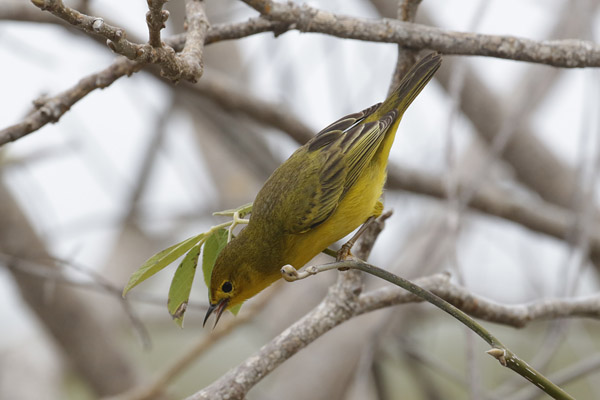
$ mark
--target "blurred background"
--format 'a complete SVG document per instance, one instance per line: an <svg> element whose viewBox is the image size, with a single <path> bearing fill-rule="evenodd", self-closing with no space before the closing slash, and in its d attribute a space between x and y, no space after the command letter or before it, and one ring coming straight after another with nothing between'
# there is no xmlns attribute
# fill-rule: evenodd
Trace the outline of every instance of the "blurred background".
<svg viewBox="0 0 600 400"><path fill-rule="evenodd" d="M166 309L166 296L176 263L136 288L124 303L119 294L132 272L154 253L223 221L211 213L251 202L267 176L303 142L335 119L385 99L399 52L397 45L355 41L291 31L276 38L270 33L209 45L204 53L205 73L198 85L167 83L151 68L87 95L58 121L0 149L0 399L91 399L117 394L148 381L212 332L201 327L208 299L202 278L197 276L183 330L173 323ZM597 69L563 69L482 57L446 56L442 68L404 116L390 159L393 170L439 179L449 194L445 200L391 187L385 191L385 207L394 211L369 261L411 279L445 270L472 292L507 305L547 298L579 296L598 292L598 263L590 262L591 236L595 235L600 158L598 115L600 81ZM359 399L536 398L541 392L485 354L487 345L434 307L424 304L399 306L362 316L336 328L280 367L250 392L248 399ZM3 0L0 6L0 129L19 122L31 111L33 99L59 94L86 76L109 66L116 56L104 45L21 0ZM417 14L417 22L452 30L524 37L536 40L571 38L597 40L600 23L596 0L424 0ZM211 347L167 389L171 398L182 398L209 384L319 303L337 274L330 273L291 284L278 282L266 307L251 321ZM547 374L577 371L564 387L578 399L600 398L600 346L597 321L575 319L532 323L523 329L484 324L516 353ZM570 232L563 241L466 207L465 193L483 191L531 205L551 203L572 216ZM132 40L147 41L146 1L89 0L67 4L125 29ZM309 5L341 14L367 18L396 17L396 0L313 0ZM238 0L207 0L206 6L210 23L242 21L257 13ZM184 2L173 0L166 5L171 13L163 38L183 30ZM367 288L383 285L368 278ZM468 189L457 194L457 185Z"/></svg>

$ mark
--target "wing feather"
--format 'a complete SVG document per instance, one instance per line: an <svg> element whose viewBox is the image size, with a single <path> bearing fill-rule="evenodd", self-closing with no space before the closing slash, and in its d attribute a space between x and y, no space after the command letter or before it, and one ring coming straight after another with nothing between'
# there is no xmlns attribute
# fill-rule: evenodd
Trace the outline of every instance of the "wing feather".
<svg viewBox="0 0 600 400"><path fill-rule="evenodd" d="M382 142L389 128L399 114L394 109L377 121L366 123L360 123L365 117L365 113L357 113L340 120L329 126L334 130L324 130L308 144L306 150L321 161L322 167L310 174L312 177L304 176L304 182L313 181L316 187L309 199L302 207L296 207L297 214L295 218L291 219L294 223L286 229L291 233L301 233L311 229L326 221L335 211L340 202L368 165ZM379 105L364 110L372 113ZM346 128L343 132L340 127Z"/></svg>

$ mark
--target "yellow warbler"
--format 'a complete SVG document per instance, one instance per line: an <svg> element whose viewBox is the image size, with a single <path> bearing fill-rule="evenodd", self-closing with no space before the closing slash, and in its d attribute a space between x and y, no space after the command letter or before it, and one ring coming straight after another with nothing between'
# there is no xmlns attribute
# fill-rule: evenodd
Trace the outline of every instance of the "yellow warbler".
<svg viewBox="0 0 600 400"><path fill-rule="evenodd" d="M380 199L385 181L387 161L398 125L404 112L433 76L441 64L441 55L434 53L425 57L408 72L394 92L384 101L359 112L344 117L325 128L299 149L273 173L256 196L249 224L218 255L211 275L209 297L210 305L204 321L215 311L217 322L223 311L242 302L258 293L281 277L280 268L288 263L298 269L331 244L347 235L372 216L378 216L382 210Z"/></svg>

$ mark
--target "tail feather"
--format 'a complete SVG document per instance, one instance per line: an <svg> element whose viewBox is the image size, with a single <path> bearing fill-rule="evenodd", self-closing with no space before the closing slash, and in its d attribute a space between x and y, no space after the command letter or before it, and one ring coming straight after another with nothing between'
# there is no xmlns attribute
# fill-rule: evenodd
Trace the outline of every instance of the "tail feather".
<svg viewBox="0 0 600 400"><path fill-rule="evenodd" d="M389 112L395 109L399 111L399 117L401 117L405 111L417 96L431 79L441 64L441 55L436 52L428 55L415 64L403 78L399 85L394 91L377 110L376 112L367 118L367 120L377 120Z"/></svg>

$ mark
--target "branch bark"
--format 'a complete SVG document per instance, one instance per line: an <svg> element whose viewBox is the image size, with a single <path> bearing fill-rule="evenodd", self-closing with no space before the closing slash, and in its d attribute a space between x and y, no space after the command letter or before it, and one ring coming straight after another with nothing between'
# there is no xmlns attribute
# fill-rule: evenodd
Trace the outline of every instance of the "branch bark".
<svg viewBox="0 0 600 400"><path fill-rule="evenodd" d="M49 123L55 123L78 101L94 90L107 87L121 77L130 75L140 70L144 67L143 63L132 61L125 58L119 58L113 64L101 71L90 75L80 80L77 85L53 97L40 99L34 102L36 109L21 122L0 130L0 146L17 140L39 129ZM209 30L206 37L205 44L209 44L224 40L231 40L273 29L277 24L255 18L242 23L234 24L224 24L216 25ZM176 48L183 48L187 37L183 34L174 36L169 42Z"/></svg>
<svg viewBox="0 0 600 400"><path fill-rule="evenodd" d="M259 11L265 18L285 24L285 30L294 30L327 34L336 37L376 42L396 43L408 48L436 50L444 54L485 56L538 63L565 68L595 67L600 66L600 45L593 42L573 39L539 41L511 36L489 35L454 31L389 19L373 20L340 15L305 5L299 5L290 2L286 3L244 0L251 6Z"/></svg>
<svg viewBox="0 0 600 400"><path fill-rule="evenodd" d="M163 0L150 0L149 4L150 8L147 18L149 29L150 42L146 44L140 44L128 40L124 29L106 23L102 18L89 16L63 4L62 0L32 0L33 4L42 10L47 11L64 20L73 26L93 36L100 36L106 38L108 47L116 53L124 56L133 61L144 64L150 63L159 65L165 77L175 82L183 79L192 82L196 82L202 74L202 67L201 58L204 41L209 25L205 15L202 0L190 0L185 4L190 28L186 35L189 44L181 54L177 54L171 46L163 45L160 39L160 31L168 16L168 12L162 10Z"/></svg>
<svg viewBox="0 0 600 400"><path fill-rule="evenodd" d="M465 288L452 283L448 279L430 289L430 291L471 316L482 320L520 328L524 327L532 321L565 318L583 317L587 318L600 319L600 295L577 298L546 299L518 305L504 305L474 294ZM384 307L413 302L419 302L423 300L396 287L383 287L360 296L357 311L360 314L376 310Z"/></svg>

